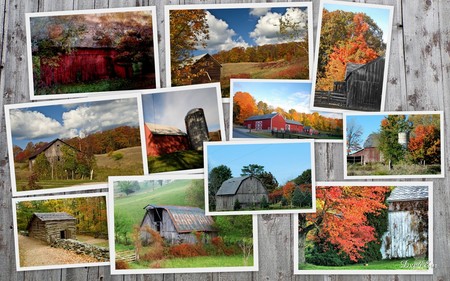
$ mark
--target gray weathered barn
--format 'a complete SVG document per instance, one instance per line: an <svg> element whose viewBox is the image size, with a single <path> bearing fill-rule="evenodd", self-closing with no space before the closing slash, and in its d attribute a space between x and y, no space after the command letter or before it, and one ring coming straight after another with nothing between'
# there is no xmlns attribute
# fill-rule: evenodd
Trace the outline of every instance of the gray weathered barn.
<svg viewBox="0 0 450 281"><path fill-rule="evenodd" d="M29 234L29 236L46 242L50 244L57 239L76 239L76 218L69 214L64 212L55 212L53 213L34 213L27 226L27 230Z"/></svg>
<svg viewBox="0 0 450 281"><path fill-rule="evenodd" d="M428 252L428 247L429 243L428 239L429 235L428 222L428 186L397 186L391 193L387 199L388 207L388 231L383 235L382 240L381 251L383 259L404 258L421 256L425 256Z"/></svg>
<svg viewBox="0 0 450 281"><path fill-rule="evenodd" d="M203 151L203 142L209 140L209 134L206 120L204 112L202 108L193 108L186 113L185 120L185 124L187 133L192 149L199 151Z"/></svg>
<svg viewBox="0 0 450 281"><path fill-rule="evenodd" d="M79 150L59 139L55 139L44 146L42 147L29 157L29 169L32 170L33 166L38 155L42 153L44 153L47 159L53 168L53 165L57 162L61 161L63 154L61 147L65 146L75 151L79 152Z"/></svg>
<svg viewBox="0 0 450 281"><path fill-rule="evenodd" d="M178 206L162 206L148 205L144 208L146 212L141 224L141 229L146 226L160 233L161 236L171 244L184 243L189 243L193 244L197 242L194 232L201 232L205 234L204 239L208 240L213 237L217 237L217 231L214 226L213 218L206 216L204 210L196 207ZM142 229L141 236L144 241L150 241L150 235Z"/></svg>
<svg viewBox="0 0 450 281"><path fill-rule="evenodd" d="M236 199L240 204L243 209L244 208L260 203L263 197L268 201L268 192L262 182L257 178L253 176L243 176L229 179L223 182L221 186L217 192L215 196L216 200L216 211L224 211L233 210Z"/></svg>

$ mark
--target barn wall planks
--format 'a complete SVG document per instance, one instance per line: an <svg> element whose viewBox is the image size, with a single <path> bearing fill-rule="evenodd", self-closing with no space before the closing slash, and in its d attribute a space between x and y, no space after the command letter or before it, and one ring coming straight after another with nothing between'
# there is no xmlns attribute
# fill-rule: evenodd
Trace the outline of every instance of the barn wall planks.
<svg viewBox="0 0 450 281"><path fill-rule="evenodd" d="M447 19L450 9L450 1L446 0L425 1L419 0L359 0L353 2L362 2L395 5L385 110L445 110L445 125L450 123L450 23ZM93 1L81 0L42 0L36 1L0 0L0 9L5 12L0 14L1 29L0 48L0 112L2 116L0 130L0 255L14 257L11 203L11 193L3 105L28 101L28 79L26 62L24 13L35 12L81 9L129 7L135 6L156 5L159 41L159 55L162 85L166 86L165 75L165 58L163 21L164 15L164 4L233 3L239 2L246 3L260 1L205 0L97 0ZM260 272L250 273L178 274L123 276L110 276L108 267L98 267L27 272L16 272L14 258L0 258L0 280L51 280L60 281L64 280L165 281L200 280L361 280L361 276L292 276L293 256L291 228L294 218L288 215L266 215L258 217L259 225ZM364 276L364 280L448 280L450 273L450 238L447 234L450 229L450 210L447 205L450 200L450 181L448 176L444 179L434 180L435 203L434 224L435 239L434 243L435 277L393 276ZM321 143L316 145L316 180L342 180L343 176L342 162L343 153L341 144L327 144ZM447 129L445 147L447 153L450 149L449 134ZM318 15L318 1L313 1L314 17ZM446 172L449 173L450 159L446 157ZM318 26L315 19L314 27Z"/></svg>

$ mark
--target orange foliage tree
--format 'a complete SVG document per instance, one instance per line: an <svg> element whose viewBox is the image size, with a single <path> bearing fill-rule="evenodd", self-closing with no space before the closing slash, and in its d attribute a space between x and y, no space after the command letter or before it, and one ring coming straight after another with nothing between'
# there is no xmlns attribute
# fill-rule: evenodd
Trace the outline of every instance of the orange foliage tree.
<svg viewBox="0 0 450 281"><path fill-rule="evenodd" d="M299 263L305 263L305 246L307 235L309 240L316 242L324 241L328 242L337 248L339 252L347 254L352 261L356 261L360 258L368 243L377 239L374 227L369 225L367 216L370 214L375 215L379 215L381 210L386 209L385 200L386 193L390 191L390 188L386 186L370 186L362 187L340 186L320 186L316 188L316 213L306 215L302 214L299 215Z"/></svg>
<svg viewBox="0 0 450 281"><path fill-rule="evenodd" d="M251 116L256 114L257 113L257 109L256 102L252 95L246 92L242 92L238 91L240 92L236 92L233 98L233 122L237 124L243 124L244 120Z"/></svg>
<svg viewBox="0 0 450 281"><path fill-rule="evenodd" d="M423 164L428 163L440 163L440 147L441 143L440 138L440 131L433 125L418 125L413 132L413 136L410 140L408 146L412 160L419 162Z"/></svg>

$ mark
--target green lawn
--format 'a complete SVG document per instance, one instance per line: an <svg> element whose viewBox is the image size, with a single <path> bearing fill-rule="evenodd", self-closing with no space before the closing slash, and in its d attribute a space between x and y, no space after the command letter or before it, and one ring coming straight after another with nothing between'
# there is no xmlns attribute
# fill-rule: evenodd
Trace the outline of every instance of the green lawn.
<svg viewBox="0 0 450 281"><path fill-rule="evenodd" d="M397 259L387 260L373 261L366 264L355 264L343 266L322 266L311 264L298 265L300 270L427 270L428 261L424 259L419 259L410 258L406 259ZM417 266L410 266L415 265Z"/></svg>
<svg viewBox="0 0 450 281"><path fill-rule="evenodd" d="M165 172L172 171L203 168L203 156L202 152L191 150L185 151L180 151L156 157L148 156L148 161L149 173Z"/></svg>
<svg viewBox="0 0 450 281"><path fill-rule="evenodd" d="M234 256L205 256L186 258L181 258L167 259L159 261L153 262L158 264L158 267L163 268L192 268L215 267L230 267L249 266L253 266L253 258L254 257L250 256L247 261L247 265L244 265L244 259L241 255ZM152 268L152 262L147 262L141 261L139 262L133 262L129 264L132 269Z"/></svg>
<svg viewBox="0 0 450 281"><path fill-rule="evenodd" d="M356 164L348 164L347 169L347 174L350 176L373 175L377 176L382 175L417 175L440 174L441 172L441 168L439 164L427 165L422 165L410 163L400 163L393 166L393 169L389 170L388 165L384 165L381 163L371 163L366 165Z"/></svg>
<svg viewBox="0 0 450 281"><path fill-rule="evenodd" d="M279 132L278 136L274 135L273 136L271 132L265 131L257 131L253 130L252 132L245 132L256 137L263 138L274 138L295 139L333 139L342 140L343 136L333 135L332 133L322 132L318 135L314 135L302 134L299 133L295 134L284 135L284 136L280 133ZM238 125L234 125L235 128L246 129L243 127Z"/></svg>

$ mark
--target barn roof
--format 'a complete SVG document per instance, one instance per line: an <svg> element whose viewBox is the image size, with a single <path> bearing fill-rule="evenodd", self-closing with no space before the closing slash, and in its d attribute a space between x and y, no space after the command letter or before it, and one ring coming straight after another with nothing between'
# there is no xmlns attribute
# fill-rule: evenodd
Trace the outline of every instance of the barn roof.
<svg viewBox="0 0 450 281"><path fill-rule="evenodd" d="M347 63L345 76L345 80L347 80L348 77L352 75L352 73L359 69L375 63L379 61L380 60L384 60L384 56L381 56L365 64Z"/></svg>
<svg viewBox="0 0 450 281"><path fill-rule="evenodd" d="M303 124L294 120L291 120L287 119L285 120L287 124L299 125L303 126Z"/></svg>
<svg viewBox="0 0 450 281"><path fill-rule="evenodd" d="M279 114L277 113L269 113L271 114L257 115L251 116L248 118L243 121L247 121L260 120L271 119L275 116Z"/></svg>
<svg viewBox="0 0 450 281"><path fill-rule="evenodd" d="M48 149L50 147L56 142L59 141L63 143L68 146L77 151L81 151L76 148L68 144L60 139L56 139L48 143L39 149L28 158L30 160L34 159L35 158L41 153Z"/></svg>
<svg viewBox="0 0 450 281"><path fill-rule="evenodd" d="M201 209L196 207L180 206L162 206L148 205L144 208L148 211L154 209L163 209L167 211L173 222L178 233L189 233L195 231L212 232L216 232L217 230L214 226L214 220L210 216L206 216L205 211Z"/></svg>
<svg viewBox="0 0 450 281"><path fill-rule="evenodd" d="M183 67L189 65L193 65L197 63L199 61L204 58L210 58L221 67L222 67L221 63L218 61L212 56L208 53L206 53L192 57L189 59L183 62L182 62L180 66Z"/></svg>
<svg viewBox="0 0 450 281"><path fill-rule="evenodd" d="M50 213L33 213L33 215L31 219L29 221L27 227L27 229L29 229L31 225L31 222L35 219L33 218L37 218L40 220L45 222L50 221L61 221L72 220L76 221L76 218L69 214L65 212L54 212Z"/></svg>
<svg viewBox="0 0 450 281"><path fill-rule="evenodd" d="M253 176L248 175L248 176L237 177L231 178L223 182L221 186L217 192L216 195L235 195L243 181Z"/></svg>
<svg viewBox="0 0 450 281"><path fill-rule="evenodd" d="M387 203L388 202L409 201L424 200L428 199L428 187L426 186L397 186L397 187L393 189L390 195L387 199Z"/></svg>
<svg viewBox="0 0 450 281"><path fill-rule="evenodd" d="M153 133L151 134L160 135L186 135L186 133L175 127L171 126L162 125L153 123L145 123L146 127Z"/></svg>

